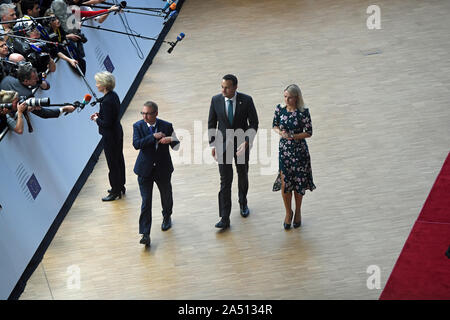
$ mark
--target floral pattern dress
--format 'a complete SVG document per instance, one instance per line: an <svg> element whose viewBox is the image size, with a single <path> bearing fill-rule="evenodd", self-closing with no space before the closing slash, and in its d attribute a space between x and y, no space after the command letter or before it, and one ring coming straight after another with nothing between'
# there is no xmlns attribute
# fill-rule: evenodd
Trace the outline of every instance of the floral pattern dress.
<svg viewBox="0 0 450 320"><path fill-rule="evenodd" d="M310 156L307 144L305 139L297 140L290 140L280 137L279 148L279 172L284 174L285 192L295 191L303 196L306 190L312 191L316 188L313 181ZM284 130L291 134L295 134L305 132L312 135L312 126L310 114L308 109L304 107L303 111L298 110L290 112L284 107L278 105L275 110L272 127L277 127L281 130ZM281 175L279 174L273 186L273 191L277 191L281 190Z"/></svg>

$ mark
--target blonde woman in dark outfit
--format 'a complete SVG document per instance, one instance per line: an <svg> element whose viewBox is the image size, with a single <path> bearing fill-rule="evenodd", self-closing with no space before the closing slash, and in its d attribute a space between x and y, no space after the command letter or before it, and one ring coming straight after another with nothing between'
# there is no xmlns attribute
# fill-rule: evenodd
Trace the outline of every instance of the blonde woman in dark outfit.
<svg viewBox="0 0 450 320"><path fill-rule="evenodd" d="M99 92L105 95L99 99L100 103L100 111L91 115L91 119L97 123L99 129L99 133L103 136L103 145L109 171L108 175L111 188L108 195L102 198L102 201L113 201L121 198L121 194L125 194L125 166L123 152L123 130L120 121L120 100L117 94L113 89L115 88L115 76L106 71L95 74L96 85Z"/></svg>
<svg viewBox="0 0 450 320"><path fill-rule="evenodd" d="M313 181L310 157L306 139L312 137L312 125L309 110L305 108L300 88L296 84L291 84L284 91L284 97L285 105L279 105L276 107L272 126L274 131L280 135L279 150L279 173L273 187L273 191L281 191L286 213L283 226L287 230L291 228L292 218L294 228L301 227L301 209L302 199L307 189L311 191L316 188ZM294 193L295 205L295 216L292 208L292 193Z"/></svg>

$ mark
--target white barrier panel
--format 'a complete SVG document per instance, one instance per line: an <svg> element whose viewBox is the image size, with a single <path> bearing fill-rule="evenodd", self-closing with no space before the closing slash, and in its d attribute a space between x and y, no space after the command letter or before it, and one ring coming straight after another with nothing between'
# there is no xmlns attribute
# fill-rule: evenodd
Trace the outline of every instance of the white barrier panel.
<svg viewBox="0 0 450 320"><path fill-rule="evenodd" d="M0 143L0 239L0 300L8 298L64 203L101 139L97 125L90 120L90 115L100 109L98 104L94 107L88 105L81 111L54 119L42 119L34 115L30 116L34 132L29 134L26 122L23 135L17 135L10 130ZM96 92L94 74L108 67L116 77L116 91L122 101L156 41L134 38L136 44L132 44L128 36L99 30L82 28L89 41L84 45L86 55L87 67L86 78L100 99L102 94ZM51 90L36 92L37 97L51 97L51 103L82 101L85 94L90 92L80 76L71 69L66 62L61 60L57 64L57 71L47 77L51 85ZM110 15L100 27L127 32L134 31L145 36L157 38L163 27L164 18L126 13L119 15ZM160 0L133 0L132 5L136 7L163 7L165 3ZM136 43L142 52L138 54ZM89 23L94 26L99 25L94 22Z"/></svg>

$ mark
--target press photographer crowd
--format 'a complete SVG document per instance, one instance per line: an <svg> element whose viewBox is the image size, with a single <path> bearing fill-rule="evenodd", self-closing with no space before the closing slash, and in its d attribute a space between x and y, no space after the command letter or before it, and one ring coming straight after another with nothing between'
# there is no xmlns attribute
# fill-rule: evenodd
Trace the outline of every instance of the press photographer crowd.
<svg viewBox="0 0 450 320"><path fill-rule="evenodd" d="M106 1L104 0L9 0L0 0L0 134L7 128L18 134L22 134L24 129L24 117L27 122L29 131L33 131L29 116L30 112L41 118L57 118L62 114L72 113L77 108L83 108L84 104L77 102L71 104L51 105L49 98L38 99L33 96L37 90L49 90L51 85L46 79L48 74L56 71L56 60L63 60L69 64L72 70L83 78L86 70L86 64L83 44L88 41L81 31L81 23L83 19L94 19L101 24L111 12L118 13L124 8L120 5L112 5L98 10L91 7Z"/></svg>

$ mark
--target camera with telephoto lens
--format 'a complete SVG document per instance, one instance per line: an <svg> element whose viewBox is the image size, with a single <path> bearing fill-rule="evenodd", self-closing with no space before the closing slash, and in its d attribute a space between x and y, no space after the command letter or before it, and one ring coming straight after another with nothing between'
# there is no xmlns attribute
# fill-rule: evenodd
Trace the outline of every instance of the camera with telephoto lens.
<svg viewBox="0 0 450 320"><path fill-rule="evenodd" d="M21 96L20 98L19 96L19 100L18 104L20 104L24 102L29 106L34 107L38 106L39 107L45 107L50 105L50 99L49 97L39 98L34 97L28 98L25 96ZM0 103L0 108L12 109L13 103Z"/></svg>
<svg viewBox="0 0 450 320"><path fill-rule="evenodd" d="M8 109L12 109L12 103L0 103L0 109L4 108Z"/></svg>
<svg viewBox="0 0 450 320"><path fill-rule="evenodd" d="M35 106L42 107L49 106L50 104L50 98L48 97L42 98L38 98L34 97L28 98L25 96L23 96L19 98L19 104L25 102L28 106L35 107Z"/></svg>
<svg viewBox="0 0 450 320"><path fill-rule="evenodd" d="M20 98L19 96L19 100L18 104L20 104L24 102L29 106L34 107L36 106L41 107L49 106L50 104L50 98L48 97L42 98L38 98L34 97L28 98L25 96L21 96ZM0 108L12 109L12 107L13 103L0 103Z"/></svg>

